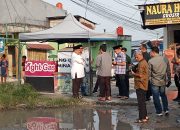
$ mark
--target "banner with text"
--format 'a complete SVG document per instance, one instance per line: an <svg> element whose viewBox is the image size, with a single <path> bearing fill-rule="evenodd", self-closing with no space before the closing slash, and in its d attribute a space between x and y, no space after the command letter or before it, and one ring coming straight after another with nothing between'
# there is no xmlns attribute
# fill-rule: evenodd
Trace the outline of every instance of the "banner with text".
<svg viewBox="0 0 180 130"><path fill-rule="evenodd" d="M58 73L59 87L59 91L67 93L70 92L72 92L72 87L71 70L71 60L72 52L59 52L58 55L58 71L59 75ZM85 69L88 74L89 70L89 48L87 47L85 47L83 51L81 56L82 56L85 62ZM88 86L89 84L89 78L86 74L86 76L83 80L83 84L84 86ZM88 90L88 87L87 88Z"/></svg>
<svg viewBox="0 0 180 130"><path fill-rule="evenodd" d="M145 24L146 26L153 25L158 25L175 24L179 24L180 22L180 2L174 2L170 3L165 3L151 4L143 6L145 7Z"/></svg>
<svg viewBox="0 0 180 130"><path fill-rule="evenodd" d="M57 66L55 61L26 61L25 66L25 76L29 76L44 77L49 77L53 76L54 72L56 72L57 68L56 70L56 66Z"/></svg>
<svg viewBox="0 0 180 130"><path fill-rule="evenodd" d="M71 58L72 52L59 52L58 55L58 72L63 73L71 73Z"/></svg>

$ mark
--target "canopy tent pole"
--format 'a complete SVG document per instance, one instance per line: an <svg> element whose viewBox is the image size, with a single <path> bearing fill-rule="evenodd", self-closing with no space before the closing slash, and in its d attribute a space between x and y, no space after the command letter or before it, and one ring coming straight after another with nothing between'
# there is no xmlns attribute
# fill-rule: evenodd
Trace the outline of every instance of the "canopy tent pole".
<svg viewBox="0 0 180 130"><path fill-rule="evenodd" d="M22 74L21 73L22 69L21 67L22 63L21 65L22 61L22 49L24 45L25 44L20 43L20 41L18 41L18 47L17 45L18 51L18 83L21 84Z"/></svg>
<svg viewBox="0 0 180 130"><path fill-rule="evenodd" d="M21 84L21 49L20 40L18 43L18 83Z"/></svg>
<svg viewBox="0 0 180 130"><path fill-rule="evenodd" d="M89 91L90 89L90 95L92 95L93 83L93 73L92 70L93 72L92 68L92 64L91 66L92 62L92 58L91 53L92 55L91 48L90 38L88 39L89 51L89 74L90 86Z"/></svg>

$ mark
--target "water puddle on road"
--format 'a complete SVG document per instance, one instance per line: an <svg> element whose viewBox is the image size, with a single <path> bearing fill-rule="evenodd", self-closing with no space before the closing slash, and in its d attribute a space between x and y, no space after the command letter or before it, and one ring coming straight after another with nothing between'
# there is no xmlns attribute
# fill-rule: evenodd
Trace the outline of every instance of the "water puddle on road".
<svg viewBox="0 0 180 130"><path fill-rule="evenodd" d="M8 111L6 111L0 112L0 130L122 130L132 130L132 127L127 123L125 123L118 121L118 110L114 110L107 108L99 108L95 109L91 108L87 109L88 108L74 108L72 109L58 109L32 110Z"/></svg>
<svg viewBox="0 0 180 130"><path fill-rule="evenodd" d="M21 110L5 111L1 111L0 114L0 130L153 130L151 129L141 129L141 127L140 126L128 123L128 120L123 122L119 116L123 117L123 113L125 115L130 112L134 113L135 110L132 105L131 111L127 112L128 107L126 108L121 107L120 109L102 108L103 107L95 108L75 108L51 109L29 110ZM136 116L136 112L134 115L130 114L133 119L133 121ZM124 116L124 118L130 118L125 116ZM171 130L175 130L177 129L173 129Z"/></svg>

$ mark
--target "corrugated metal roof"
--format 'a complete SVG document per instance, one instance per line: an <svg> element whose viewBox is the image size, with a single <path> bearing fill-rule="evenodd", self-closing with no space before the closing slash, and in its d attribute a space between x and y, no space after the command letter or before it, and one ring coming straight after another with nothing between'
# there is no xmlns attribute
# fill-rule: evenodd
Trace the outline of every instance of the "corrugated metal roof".
<svg viewBox="0 0 180 130"><path fill-rule="evenodd" d="M65 10L59 9L55 6L45 2L41 0L1 0L0 5L0 17L1 15L0 22L1 24L12 23L19 23L35 25L45 25L47 21L47 17L58 16L65 16L67 12Z"/></svg>
<svg viewBox="0 0 180 130"><path fill-rule="evenodd" d="M44 50L53 50L55 49L51 46L47 44L27 44L27 49L31 49Z"/></svg>

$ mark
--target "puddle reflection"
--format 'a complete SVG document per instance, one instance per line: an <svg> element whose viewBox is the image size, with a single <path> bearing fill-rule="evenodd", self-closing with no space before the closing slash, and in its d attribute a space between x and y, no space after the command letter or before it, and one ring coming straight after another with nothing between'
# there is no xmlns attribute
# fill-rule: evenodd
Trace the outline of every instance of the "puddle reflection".
<svg viewBox="0 0 180 130"><path fill-rule="evenodd" d="M38 110L30 111L26 110L22 111L10 111L1 112L0 115L0 129L3 130L122 130L132 130L132 126L129 124L124 123L118 120L118 110L107 109L103 108L91 109L92 108L87 109L79 108L74 108L72 109L63 109L43 110Z"/></svg>

